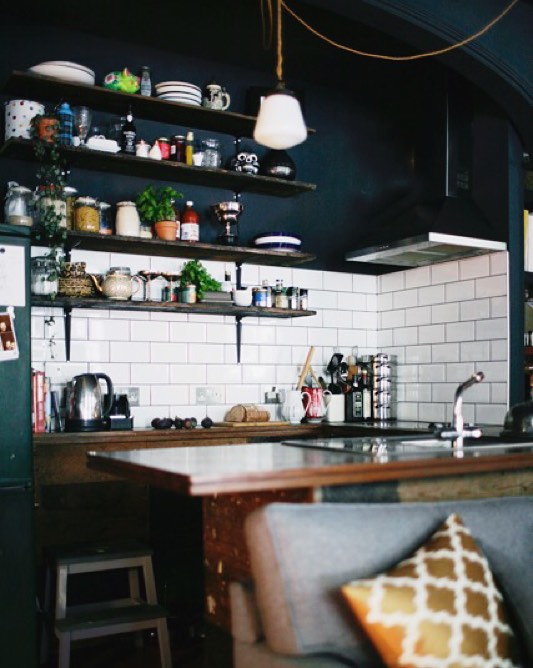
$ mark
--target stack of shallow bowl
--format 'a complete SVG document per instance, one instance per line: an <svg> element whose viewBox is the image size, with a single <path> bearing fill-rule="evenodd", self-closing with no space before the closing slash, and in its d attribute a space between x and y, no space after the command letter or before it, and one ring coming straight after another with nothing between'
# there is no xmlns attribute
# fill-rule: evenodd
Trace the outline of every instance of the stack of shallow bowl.
<svg viewBox="0 0 533 668"><path fill-rule="evenodd" d="M95 81L95 75L94 71L83 65L67 61L46 61L29 68L31 72L70 82L94 85Z"/></svg>
<svg viewBox="0 0 533 668"><path fill-rule="evenodd" d="M168 101L178 102L182 104L187 104L197 106L201 106L202 98L202 93L199 87L191 83L180 81L166 81L155 84L156 97Z"/></svg>
<svg viewBox="0 0 533 668"><path fill-rule="evenodd" d="M277 231L273 232L269 232L258 235L251 240L251 244L259 248L278 250L299 251L301 247L302 242L301 238L296 235L287 233L282 231Z"/></svg>

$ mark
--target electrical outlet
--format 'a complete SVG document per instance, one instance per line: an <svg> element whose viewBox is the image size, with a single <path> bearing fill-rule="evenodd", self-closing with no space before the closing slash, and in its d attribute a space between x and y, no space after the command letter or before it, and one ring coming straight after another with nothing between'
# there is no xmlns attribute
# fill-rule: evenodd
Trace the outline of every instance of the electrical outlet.
<svg viewBox="0 0 533 668"><path fill-rule="evenodd" d="M200 405L208 405L219 404L223 403L222 388L213 386L209 387L196 387L196 403Z"/></svg>
<svg viewBox="0 0 533 668"><path fill-rule="evenodd" d="M115 394L127 394L130 407L136 407L140 406L140 388L135 386L131 387L114 387Z"/></svg>

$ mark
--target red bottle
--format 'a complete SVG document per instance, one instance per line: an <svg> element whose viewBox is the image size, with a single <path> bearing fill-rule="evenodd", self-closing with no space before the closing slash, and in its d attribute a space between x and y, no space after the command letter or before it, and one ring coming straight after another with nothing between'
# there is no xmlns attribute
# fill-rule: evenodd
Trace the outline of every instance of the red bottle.
<svg viewBox="0 0 533 668"><path fill-rule="evenodd" d="M181 231L180 233L182 241L193 242L199 241L199 214L193 209L194 201L186 201L185 208L181 217Z"/></svg>

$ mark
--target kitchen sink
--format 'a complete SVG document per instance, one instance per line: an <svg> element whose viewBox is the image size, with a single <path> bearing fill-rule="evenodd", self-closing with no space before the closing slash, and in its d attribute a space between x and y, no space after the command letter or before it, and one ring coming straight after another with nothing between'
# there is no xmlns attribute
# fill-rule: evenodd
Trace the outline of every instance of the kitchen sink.
<svg viewBox="0 0 533 668"><path fill-rule="evenodd" d="M304 439L289 439L281 442L284 445L332 451L340 451L376 460L393 459L425 456L446 455L453 451L453 441L440 439L428 434L412 435L407 436L379 436L343 437ZM529 441L510 442L494 437L480 437L482 438L465 440L464 449L471 452L478 451L487 453L504 449L517 449L522 448L528 450L533 446L533 442Z"/></svg>

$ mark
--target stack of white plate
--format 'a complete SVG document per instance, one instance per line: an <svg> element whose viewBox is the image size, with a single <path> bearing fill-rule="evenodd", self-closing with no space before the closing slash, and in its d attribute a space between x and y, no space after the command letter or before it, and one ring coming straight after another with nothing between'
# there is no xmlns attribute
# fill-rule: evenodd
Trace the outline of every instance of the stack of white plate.
<svg viewBox="0 0 533 668"><path fill-rule="evenodd" d="M180 81L166 81L155 84L156 95L159 99L197 106L201 106L202 98L202 93L199 87L191 83Z"/></svg>
<svg viewBox="0 0 533 668"><path fill-rule="evenodd" d="M266 249L273 249L284 250L299 251L302 243L301 238L296 235L280 231L276 231L258 235L252 239L252 244L258 247Z"/></svg>
<svg viewBox="0 0 533 668"><path fill-rule="evenodd" d="M29 68L29 71L39 74L67 81L92 85L95 83L95 73L90 69L80 64L67 61L46 61Z"/></svg>

